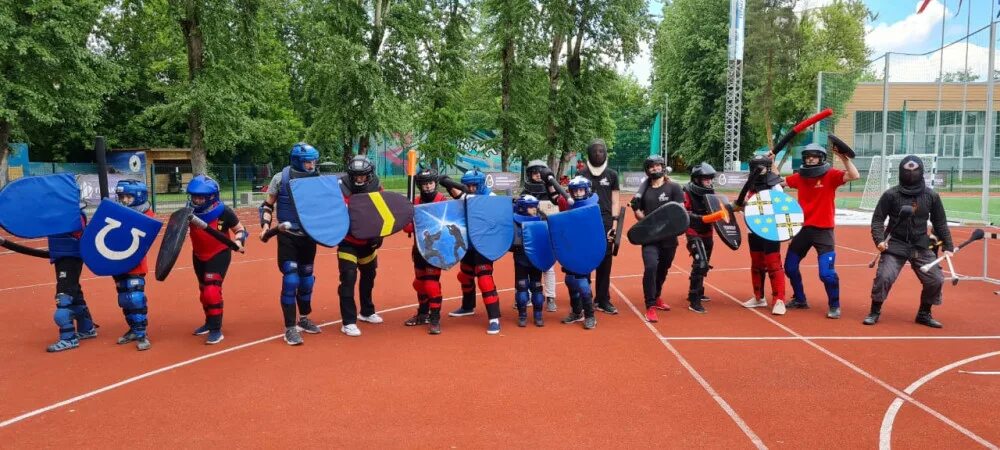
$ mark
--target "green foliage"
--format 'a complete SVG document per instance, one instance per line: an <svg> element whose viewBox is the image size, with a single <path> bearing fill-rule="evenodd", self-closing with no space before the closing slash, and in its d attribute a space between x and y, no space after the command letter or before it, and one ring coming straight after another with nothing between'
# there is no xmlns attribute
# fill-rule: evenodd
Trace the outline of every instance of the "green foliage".
<svg viewBox="0 0 1000 450"><path fill-rule="evenodd" d="M10 136L36 145L39 141L48 142L47 153L39 152L42 156L62 161L73 147L83 145L91 134L104 98L112 89L117 73L116 67L105 58L92 51L88 46L91 30L107 2L97 0L35 0L29 1L0 3L0 149L6 150Z"/></svg>
<svg viewBox="0 0 1000 450"><path fill-rule="evenodd" d="M664 8L664 18L658 28L652 52L654 73L654 97L658 103L662 103L665 95L669 95L670 105L669 131L674 155L688 162L707 161L715 165L722 163L727 61L728 16L729 0L678 0Z"/></svg>

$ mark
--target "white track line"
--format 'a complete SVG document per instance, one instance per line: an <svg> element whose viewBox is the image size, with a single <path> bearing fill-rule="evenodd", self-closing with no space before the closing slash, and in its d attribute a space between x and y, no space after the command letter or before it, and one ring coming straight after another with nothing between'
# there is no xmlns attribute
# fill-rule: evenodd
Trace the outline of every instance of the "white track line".
<svg viewBox="0 0 1000 450"><path fill-rule="evenodd" d="M4 428L27 419L80 401L133 383L159 374L232 352L274 340L284 338L282 333L203 355L143 373L107 386L40 408L0 422L0 428ZM415 307L416 303L378 311L382 314ZM317 325L323 327L340 323L342 319ZM512 288L499 289L498 292L505 292L513 290ZM444 299L451 300L461 298L461 295Z"/></svg>
<svg viewBox="0 0 1000 450"><path fill-rule="evenodd" d="M975 375L1000 375L1000 371L968 371L960 370L957 372L961 373Z"/></svg>
<svg viewBox="0 0 1000 450"><path fill-rule="evenodd" d="M933 409L864 370L842 357L803 336L790 328L755 309L750 309L751 312L768 321L810 346L845 366L872 382L882 387L898 397L914 405L942 421L969 438L988 448L997 449L995 445ZM739 300L723 290L705 281L705 286L712 288L728 298L735 303L742 304Z"/></svg>
<svg viewBox="0 0 1000 450"><path fill-rule="evenodd" d="M916 381L907 387L904 391L907 394L911 395L923 385L944 373L965 364L987 358L1000 355L1000 351L978 355L949 364L931 372ZM881 425L879 439L879 448L882 450L888 450L891 446L891 435L895 417L902 406L904 402L903 398L897 397L890 405L885 414ZM988 442L979 442L986 447L996 449L996 446Z"/></svg>
<svg viewBox="0 0 1000 450"><path fill-rule="evenodd" d="M671 352L688 372L701 386L719 405L759 450L768 448L760 438L739 415L706 380L677 350L674 346L670 344L654 326L645 320L644 316L613 282L611 286L625 303L648 329L660 340L661 344Z"/></svg>
<svg viewBox="0 0 1000 450"><path fill-rule="evenodd" d="M662 339L669 341L779 341L788 340L792 341L809 340L869 340L873 341L888 340L1000 340L1000 336L805 336L801 337L793 336L730 336L726 337L706 336L691 336L675 337L667 336Z"/></svg>

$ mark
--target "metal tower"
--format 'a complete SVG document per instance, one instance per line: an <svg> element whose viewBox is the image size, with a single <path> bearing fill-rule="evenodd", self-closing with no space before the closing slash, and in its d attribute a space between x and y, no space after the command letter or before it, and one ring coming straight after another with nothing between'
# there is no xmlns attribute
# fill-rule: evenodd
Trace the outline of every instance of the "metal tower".
<svg viewBox="0 0 1000 450"><path fill-rule="evenodd" d="M743 54L745 19L745 0L731 0L728 51L728 62L726 96L725 129L724 144L724 171L738 171L740 167L739 157L742 102Z"/></svg>

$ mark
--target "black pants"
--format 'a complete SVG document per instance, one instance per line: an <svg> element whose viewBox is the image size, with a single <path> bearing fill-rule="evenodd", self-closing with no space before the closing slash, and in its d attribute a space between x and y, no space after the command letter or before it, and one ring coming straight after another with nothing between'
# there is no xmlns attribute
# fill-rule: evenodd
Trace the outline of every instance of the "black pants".
<svg viewBox="0 0 1000 450"><path fill-rule="evenodd" d="M905 257L885 252L881 255L872 288L871 297L873 303L881 303L885 301L892 286L898 277L903 266L908 262L922 285L922 289L920 299L921 307L929 311L930 305L939 304L942 293L942 288L944 281L943 272L939 264L926 273L919 270L921 266L936 259L934 253L928 249L910 249L909 255Z"/></svg>
<svg viewBox="0 0 1000 450"><path fill-rule="evenodd" d="M677 245L665 246L661 243L642 246L642 256L644 267L642 283L646 309L656 305L656 299L661 296L662 287L667 276L668 271L672 264L677 249Z"/></svg>
<svg viewBox="0 0 1000 450"><path fill-rule="evenodd" d="M687 247L692 259L692 266L689 278L690 283L689 286L688 301L700 300L704 295L704 279L708 274L711 268L710 264L710 260L714 246L714 241L711 235L707 236L699 236L687 235Z"/></svg>
<svg viewBox="0 0 1000 450"><path fill-rule="evenodd" d="M54 265L56 276L56 292L69 295L74 298L83 299L82 290L80 283L80 277L82 272L83 260L75 257L64 257L55 261Z"/></svg>
<svg viewBox="0 0 1000 450"><path fill-rule="evenodd" d="M377 268L377 247L373 244L356 245L343 241L338 247L338 266L340 274L340 284L338 290L340 301L341 313L344 326L357 323L358 310L354 297L355 284L359 285L360 315L369 316L376 312L372 296Z"/></svg>

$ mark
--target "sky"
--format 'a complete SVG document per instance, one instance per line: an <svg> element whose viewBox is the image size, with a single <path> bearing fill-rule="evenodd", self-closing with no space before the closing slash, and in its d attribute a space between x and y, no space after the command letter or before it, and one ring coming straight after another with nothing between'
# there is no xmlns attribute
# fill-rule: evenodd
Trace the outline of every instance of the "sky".
<svg viewBox="0 0 1000 450"><path fill-rule="evenodd" d="M876 17L866 24L866 43L874 60L887 52L918 54L930 52L941 47L942 31L942 19L944 19L944 40L945 44L961 39L966 35L967 26L973 32L988 25L991 17L996 17L996 10L1000 10L996 0L932 0L921 14L916 12L923 0L863 0ZM890 56L890 80L895 81L934 81L941 63L940 52L924 55ZM988 29L972 36L968 43L969 67L975 73L985 74L988 54ZM651 68L648 42L642 46L642 54L630 64L618 63L618 72L632 74L644 85L648 85ZM957 71L965 67L965 41L948 46L944 54L944 72ZM798 0L796 10L801 11L830 4L835 0ZM663 0L649 0L649 12L658 20L662 14Z"/></svg>

